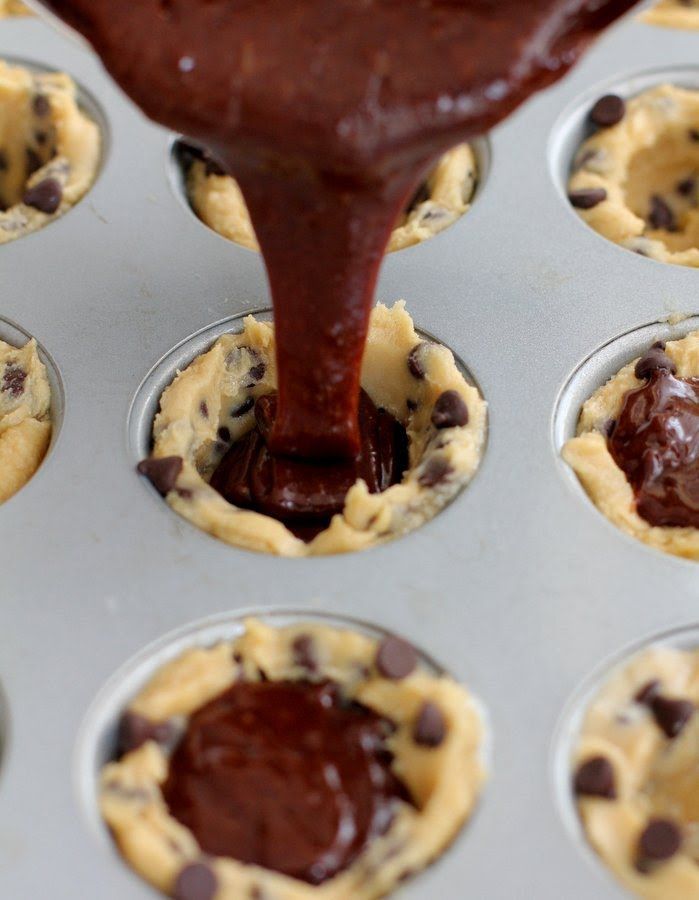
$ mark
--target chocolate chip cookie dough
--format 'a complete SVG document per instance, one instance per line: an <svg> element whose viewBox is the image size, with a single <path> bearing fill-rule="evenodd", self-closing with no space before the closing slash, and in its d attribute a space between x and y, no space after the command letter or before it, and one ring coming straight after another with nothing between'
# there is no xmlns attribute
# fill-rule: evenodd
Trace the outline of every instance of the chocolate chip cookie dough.
<svg viewBox="0 0 699 900"><path fill-rule="evenodd" d="M208 482L228 449L254 426L256 401L276 389L273 327L247 316L242 334L225 335L181 372L163 393L153 429L153 454L138 467L148 476L176 512L207 532L231 544L250 549L290 556L327 554L360 550L413 530L438 513L473 476L479 465L486 433L486 404L476 388L466 382L446 347L421 341L402 302L389 309L381 304L373 310L362 370L362 386L377 406L387 411L405 427L409 440L409 466L401 481L381 493L370 493L364 481L357 481L346 495L343 513L334 516L329 526L308 543L295 536L283 523L269 516L231 505Z"/></svg>
<svg viewBox="0 0 699 900"><path fill-rule="evenodd" d="M641 19L649 24L671 28L691 30L699 29L699 0L661 0L642 14Z"/></svg>
<svg viewBox="0 0 699 900"><path fill-rule="evenodd" d="M586 714L575 754L573 787L589 842L623 884L637 895L658 900L682 900L699 896L699 836L697 832L697 800L699 796L699 716L695 713L699 698L699 652L657 646L643 651L613 673L592 702Z"/></svg>
<svg viewBox="0 0 699 900"><path fill-rule="evenodd" d="M568 188L570 201L587 224L615 243L655 260L699 268L699 92L665 84L646 91L626 102L614 94L600 98L591 110L590 118L597 131L584 142L576 155Z"/></svg>
<svg viewBox="0 0 699 900"><path fill-rule="evenodd" d="M0 340L0 504L8 499L20 489L34 475L45 455L51 435L50 408L50 388L45 367L39 359L35 340L30 340L21 350Z"/></svg>
<svg viewBox="0 0 699 900"><path fill-rule="evenodd" d="M696 469L699 456L699 332L692 332L683 339L665 343L657 342L641 357L625 366L583 405L576 436L565 444L561 455L573 468L588 494L603 514L621 529L650 546L678 556L699 560L699 494L697 490Z"/></svg>
<svg viewBox="0 0 699 900"><path fill-rule="evenodd" d="M76 86L68 75L60 73L35 73L21 67L10 65L0 60L0 245L37 230L64 213L80 200L94 181L100 157L100 134L98 126L80 110L76 97Z"/></svg>
<svg viewBox="0 0 699 900"><path fill-rule="evenodd" d="M310 623L277 628L249 619L240 638L208 648L191 649L163 667L132 701L120 724L121 757L103 769L100 790L101 811L128 863L154 886L180 900L237 900L244 897L295 900L314 897L368 900L385 895L404 877L425 867L450 843L473 808L484 779L481 718L468 692L446 676L439 677L422 667L413 647L395 636L377 640L350 630Z"/></svg>
<svg viewBox="0 0 699 900"><path fill-rule="evenodd" d="M394 229L387 250L391 252L419 243L432 237L452 224L469 209L477 181L477 165L473 149L467 144L462 144L445 153L414 197ZM212 158L185 145L183 153L186 172L186 187L191 206L200 219L211 228L227 238L251 249L259 249L242 193L234 179L226 174Z"/></svg>
<svg viewBox="0 0 699 900"><path fill-rule="evenodd" d="M31 15L31 13L27 6L20 0L0 0L0 18Z"/></svg>

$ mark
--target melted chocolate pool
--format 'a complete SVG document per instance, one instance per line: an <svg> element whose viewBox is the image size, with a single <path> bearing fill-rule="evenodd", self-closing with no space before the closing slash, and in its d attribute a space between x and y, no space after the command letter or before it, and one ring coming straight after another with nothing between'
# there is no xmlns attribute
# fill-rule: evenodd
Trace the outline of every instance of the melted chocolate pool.
<svg viewBox="0 0 699 900"><path fill-rule="evenodd" d="M608 443L610 452L617 464L625 473L634 491L639 515L652 525L699 527L699 378L678 378L667 368L654 368L645 385L627 393L618 419L611 432Z"/></svg>
<svg viewBox="0 0 699 900"><path fill-rule="evenodd" d="M215 470L210 483L226 499L238 507L256 510L281 521L302 539L309 540L329 525L333 515L342 511L347 493L358 478L363 478L371 494L381 492L399 481L408 464L408 439L404 427L384 409L377 409L366 392L361 390L359 413L360 449L354 459L313 463L298 459L272 454L269 448L269 441L277 411L277 395L269 395L259 398L255 405L256 425L243 438L232 445Z"/></svg>
<svg viewBox="0 0 699 900"><path fill-rule="evenodd" d="M399 801L411 802L406 788L392 772L384 738L394 729L390 722L360 704L345 702L334 683L264 682L238 682L192 715L185 734L171 758L168 778L163 787L163 796L173 816L191 830L205 853L229 857L273 870L318 885L349 866L373 839L387 831Z"/></svg>

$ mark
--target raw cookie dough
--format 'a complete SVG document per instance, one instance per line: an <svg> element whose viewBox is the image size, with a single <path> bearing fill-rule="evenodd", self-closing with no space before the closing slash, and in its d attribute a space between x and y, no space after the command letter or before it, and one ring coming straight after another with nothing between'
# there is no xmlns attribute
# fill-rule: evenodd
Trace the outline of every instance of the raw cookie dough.
<svg viewBox="0 0 699 900"><path fill-rule="evenodd" d="M367 900L385 895L407 874L421 870L447 847L473 808L485 776L481 755L483 731L480 715L467 690L446 676L437 677L419 665L403 677L387 677L382 661L386 644L353 631L309 623L277 628L249 619L237 640L187 651L161 669L129 705L125 745L137 747L103 769L100 791L101 810L124 856L135 870L160 890L186 900L182 884L194 875L191 868L199 863L215 876L215 885L204 896L217 900L263 897L267 900L299 900L316 897ZM234 684L241 676L247 681L260 681L262 674L271 681L332 681L339 685L343 695L390 719L397 727L385 743L394 756L392 769L408 788L415 805L402 801L386 833L373 839L350 866L317 887L257 865L244 865L229 857L203 857L191 831L169 815L160 790L168 775L168 747L185 728L187 717ZM437 731L418 741L417 728L426 704L436 707Z"/></svg>
<svg viewBox="0 0 699 900"><path fill-rule="evenodd" d="M577 436L567 441L562 450L563 459L573 468L591 499L604 515L625 532L653 547L678 556L699 560L699 529L687 527L653 526L638 514L634 492L625 474L613 458L608 448L606 431L609 423L617 418L627 392L642 386L645 382L637 377L634 370L637 360L632 360L584 403L577 429ZM699 330L680 340L667 342L665 352L675 364L677 376L685 378L699 376Z"/></svg>
<svg viewBox="0 0 699 900"><path fill-rule="evenodd" d="M656 646L639 653L628 663L615 670L588 707L574 756L574 788L588 841L622 883L635 894L656 900L688 900L699 896L699 717L695 709L699 701L699 652Z"/></svg>
<svg viewBox="0 0 699 900"><path fill-rule="evenodd" d="M585 222L608 239L640 254L660 261L695 267L699 266L699 92L665 84L646 91L627 101L624 117L612 127L602 127L583 143L576 155L569 184L569 197Z"/></svg>
<svg viewBox="0 0 699 900"><path fill-rule="evenodd" d="M0 18L31 15L31 12L26 5L19 0L0 0Z"/></svg>
<svg viewBox="0 0 699 900"><path fill-rule="evenodd" d="M641 15L642 20L649 24L672 28L691 30L699 29L699 0L661 0Z"/></svg>
<svg viewBox="0 0 699 900"><path fill-rule="evenodd" d="M428 177L423 189L419 192L408 210L396 225L389 241L388 252L398 250L421 242L444 230L468 210L474 193L477 181L477 165L474 153L469 144L462 144L445 153ZM190 163L186 177L187 192L193 209L202 221L223 236L251 249L259 249L242 193L234 179L226 174L211 160L195 158Z"/></svg>
<svg viewBox="0 0 699 900"><path fill-rule="evenodd" d="M100 134L98 126L81 111L77 103L75 83L68 75L60 73L34 73L22 67L12 66L0 60L0 245L37 230L64 213L80 200L94 181L100 157Z"/></svg>
<svg viewBox="0 0 699 900"><path fill-rule="evenodd" d="M0 504L8 499L20 489L34 474L45 456L51 435L50 406L50 388L45 367L39 359L35 340L30 340L21 350L0 340Z"/></svg>
<svg viewBox="0 0 699 900"><path fill-rule="evenodd" d="M348 491L343 515L335 515L329 527L307 544L292 534L281 522L259 513L234 507L207 483L229 445L253 427L255 399L276 389L273 327L247 316L242 333L225 335L182 371L163 393L153 429L153 456L179 462L170 482L159 486L171 508L200 528L232 545L287 556L319 555L360 550L413 530L434 516L471 480L480 462L486 431L486 404L475 387L466 382L446 347L421 341L402 301L390 308L380 305L373 309L360 382L378 407L383 407L407 428L410 466L402 481L380 494L370 494L361 479ZM463 426L436 428L431 419L436 399L449 390L458 392L468 408L468 422Z"/></svg>

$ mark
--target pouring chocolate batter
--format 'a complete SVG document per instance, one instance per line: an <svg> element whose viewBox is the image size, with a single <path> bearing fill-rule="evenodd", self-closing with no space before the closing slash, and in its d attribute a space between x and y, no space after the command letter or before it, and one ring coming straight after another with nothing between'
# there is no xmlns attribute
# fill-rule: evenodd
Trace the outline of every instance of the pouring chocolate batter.
<svg viewBox="0 0 699 900"><path fill-rule="evenodd" d="M360 367L377 273L394 222L434 158L458 142L488 130L532 93L564 75L593 36L631 6L635 0L333 0L139 0L50 0L48 5L91 42L116 80L150 117L209 146L241 186L265 260L273 299L279 384L275 418L266 440L256 442L260 453L322 462L325 474L333 462L363 471L362 455L389 456L402 452L401 441L379 449L359 434ZM298 467L279 466L276 473L291 472L295 504L305 495L312 518L317 487L313 466L303 465L303 484ZM248 454L248 468L236 466L240 484L231 486L231 496L241 497L260 463L260 455ZM255 509L267 511L259 497Z"/></svg>

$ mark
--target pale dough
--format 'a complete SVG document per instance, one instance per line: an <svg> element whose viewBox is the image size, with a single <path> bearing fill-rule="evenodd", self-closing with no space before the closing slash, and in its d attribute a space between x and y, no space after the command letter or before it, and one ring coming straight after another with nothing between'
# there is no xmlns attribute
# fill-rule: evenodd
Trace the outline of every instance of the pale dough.
<svg viewBox="0 0 699 900"><path fill-rule="evenodd" d="M661 0L641 15L642 20L649 24L672 28L691 30L699 29L699 0Z"/></svg>
<svg viewBox="0 0 699 900"><path fill-rule="evenodd" d="M51 435L50 406L50 388L45 367L38 357L36 343L32 339L21 350L0 340L0 503L10 498L31 478L44 458Z"/></svg>
<svg viewBox="0 0 699 900"><path fill-rule="evenodd" d="M98 126L82 112L77 103L75 82L64 73L35 73L21 67L11 66L0 59L0 245L37 230L63 214L81 199L94 181L100 158L100 132ZM60 184L62 194L59 207L53 212L46 212L24 202L25 191L42 183L51 178Z"/></svg>
<svg viewBox="0 0 699 900"><path fill-rule="evenodd" d="M573 762L575 767L591 758L602 756L612 763L617 799L578 796L578 805L588 839L597 852L625 886L637 895L655 900L696 900L699 896L699 716L695 713L677 737L670 739L658 726L649 707L634 700L639 691L655 679L660 682L659 690L664 697L691 701L699 706L699 652L656 646L642 652L615 671L593 700L585 716ZM636 865L639 837L650 818L669 818L684 829L680 851L645 874L638 871Z"/></svg>
<svg viewBox="0 0 699 900"><path fill-rule="evenodd" d="M219 881L214 900L239 900L244 897L263 897L267 900L303 900L309 898L372 900L391 890L407 872L420 871L447 847L473 808L486 774L482 759L483 726L479 712L467 690L446 676L436 677L420 666L402 681L383 678L374 667L378 641L353 631L307 623L277 629L249 619L242 636L233 641L187 651L161 669L131 703L128 709L155 723L175 719L179 722L232 685L243 670L246 680L260 680L260 668L270 680L307 680L309 673L294 661L293 642L299 635L310 635L318 651L317 679L329 678L341 686L344 694L392 720L398 728L386 743L395 756L393 768L409 789L417 807L402 803L388 831L372 843L349 868L317 887L262 868L219 857L207 861ZM192 833L168 814L160 789L169 772L166 752L152 740L103 769L100 792L101 810L124 856L138 873L163 892L170 893L180 869L201 857L198 845ZM418 746L411 737L416 717L425 700L437 705L448 726L443 742L437 747ZM240 665L234 661L233 652L243 657Z"/></svg>
<svg viewBox="0 0 699 900"><path fill-rule="evenodd" d="M623 119L614 126L600 129L584 142L576 155L568 191L605 189L606 199L591 208L576 210L587 224L612 241L636 252L660 261L699 268L699 189L696 184L684 195L678 188L683 182L699 177L699 92L665 84L644 92L628 101ZM659 197L675 214L677 231L651 227L648 218L653 196Z"/></svg>
<svg viewBox="0 0 699 900"><path fill-rule="evenodd" d="M392 233L388 247L389 253L421 242L444 230L468 210L475 190L477 179L477 165L474 153L467 143L452 149L443 156L428 177L426 184L426 197L403 215ZM193 209L202 221L223 236L251 249L259 249L242 193L232 177L207 171L206 162L194 159L187 175L187 191Z"/></svg>
<svg viewBox="0 0 699 900"><path fill-rule="evenodd" d="M31 15L31 12L26 5L19 0L0 0L0 18L9 17Z"/></svg>
<svg viewBox="0 0 699 900"><path fill-rule="evenodd" d="M405 425L410 442L410 466L402 481L380 494L370 494L361 479L348 491L343 514L334 516L330 526L308 544L294 536L281 522L267 516L233 506L206 483L230 444L218 440L219 428L226 428L233 442L251 429L254 418L251 400L276 389L273 326L246 317L242 333L224 335L206 352L194 360L163 393L153 429L153 457L182 456L184 463L175 485L165 498L172 508L195 525L226 542L249 549L289 556L319 555L360 550L413 530L439 512L472 478L479 465L486 435L486 404L475 387L467 383L457 367L451 352L441 345L426 343L420 350L425 379L415 379L407 365L408 353L421 341L401 301L390 309L380 304L373 310L360 381L376 405L384 408ZM435 400L443 391L456 390L467 404L469 419L465 426L436 430L430 420ZM434 485L424 487L425 474L442 467L445 476ZM253 372L264 362L264 375L257 381ZM233 414L246 406L250 407L242 416Z"/></svg>
<svg viewBox="0 0 699 900"><path fill-rule="evenodd" d="M634 375L635 360L624 367L588 399L583 406L577 429L577 436L567 441L562 450L563 459L573 468L589 496L604 515L625 532L653 547L678 556L699 560L699 529L687 527L653 526L638 515L633 490L624 473L617 465L608 449L604 428L609 421L618 417L626 393L645 384ZM699 377L699 330L680 340L667 342L665 353L676 363L678 377Z"/></svg>

